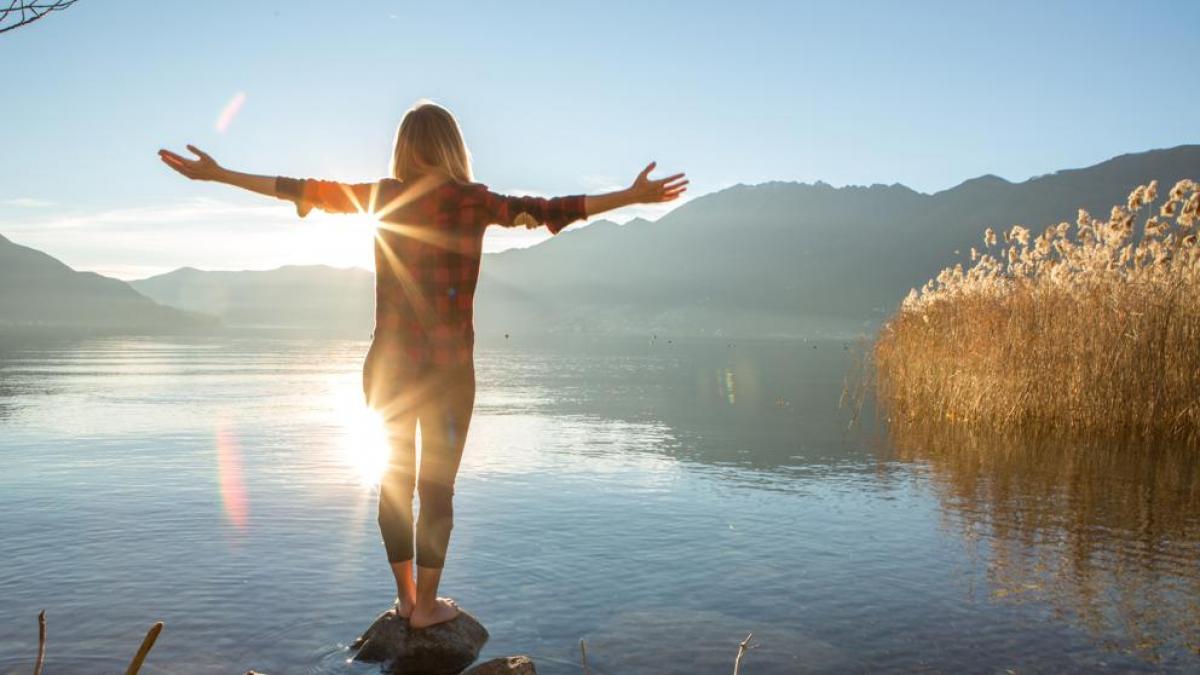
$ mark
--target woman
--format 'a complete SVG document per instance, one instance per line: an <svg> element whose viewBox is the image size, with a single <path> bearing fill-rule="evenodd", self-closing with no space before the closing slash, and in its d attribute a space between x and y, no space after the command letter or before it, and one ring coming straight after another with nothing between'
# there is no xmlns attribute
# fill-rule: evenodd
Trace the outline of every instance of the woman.
<svg viewBox="0 0 1200 675"><path fill-rule="evenodd" d="M533 228L544 225L555 234L572 222L630 204L666 202L680 197L688 182L682 173L651 181L648 176L656 164L650 163L626 190L597 195L544 198L502 196L473 181L469 154L454 117L442 107L423 101L407 112L395 135L391 178L372 183L352 184L246 174L225 169L198 148L187 146L199 159L191 159L160 149L161 161L190 179L215 181L294 202L301 218L314 208L336 213L369 212L381 221L375 238L376 320L372 343L364 364L364 392L368 405L379 411L387 425L392 454L381 482L378 519L398 593L397 611L416 629L452 620L459 612L451 600L436 595L452 526L453 488L473 408L474 393L472 302L478 276L484 230L489 224ZM415 486L421 503L414 552L412 499ZM415 432L421 427L422 457L418 475L415 465Z"/></svg>

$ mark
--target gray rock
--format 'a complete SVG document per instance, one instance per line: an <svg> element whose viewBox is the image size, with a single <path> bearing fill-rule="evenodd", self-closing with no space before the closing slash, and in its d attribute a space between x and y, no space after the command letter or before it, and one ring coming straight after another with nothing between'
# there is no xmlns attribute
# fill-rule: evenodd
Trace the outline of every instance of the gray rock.
<svg viewBox="0 0 1200 675"><path fill-rule="evenodd" d="M391 612L384 612L374 622L351 646L356 661L383 664L387 672L405 675L456 675L473 662L488 639L489 634L482 624L467 612L460 610L459 615L451 621L420 629L412 629L406 620Z"/></svg>
<svg viewBox="0 0 1200 675"><path fill-rule="evenodd" d="M537 675L532 658L524 655L519 655L492 659L474 666L465 671L460 675Z"/></svg>

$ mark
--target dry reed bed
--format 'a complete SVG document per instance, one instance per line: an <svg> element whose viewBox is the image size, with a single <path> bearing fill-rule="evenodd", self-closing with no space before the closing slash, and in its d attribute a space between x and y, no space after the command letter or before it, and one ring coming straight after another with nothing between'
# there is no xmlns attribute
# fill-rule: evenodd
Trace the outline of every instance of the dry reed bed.
<svg viewBox="0 0 1200 675"><path fill-rule="evenodd" d="M1080 210L1076 223L1054 224L1035 237L1026 226L1014 226L999 243L991 228L985 232L982 250L971 249L971 264L949 267L919 290L913 290L882 330L874 348L878 393L893 421L943 419L971 427L1121 438L1169 438L1200 447L1200 250L1195 229L1200 219L1200 184L1187 179L1175 185L1160 206L1156 181L1135 189L1124 206L1115 206L1106 221Z"/></svg>

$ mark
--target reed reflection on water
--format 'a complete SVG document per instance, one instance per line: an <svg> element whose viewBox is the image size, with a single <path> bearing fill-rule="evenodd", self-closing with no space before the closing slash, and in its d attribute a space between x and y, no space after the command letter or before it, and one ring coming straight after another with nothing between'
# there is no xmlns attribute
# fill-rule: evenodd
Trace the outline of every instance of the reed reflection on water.
<svg viewBox="0 0 1200 675"><path fill-rule="evenodd" d="M1180 651L1200 655L1200 459L1193 448L1174 446L1132 447L1118 443L1041 441L969 433L944 425L893 425L890 430L893 452L901 459L926 465L946 517L974 547L979 563L985 566L992 597L1008 601L1049 603L1057 615L1084 628L1105 647L1132 652L1153 662Z"/></svg>

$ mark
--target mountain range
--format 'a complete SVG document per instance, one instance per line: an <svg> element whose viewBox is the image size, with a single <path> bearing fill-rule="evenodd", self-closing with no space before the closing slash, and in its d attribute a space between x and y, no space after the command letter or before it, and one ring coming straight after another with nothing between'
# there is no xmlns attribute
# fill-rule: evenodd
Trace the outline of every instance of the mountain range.
<svg viewBox="0 0 1200 675"><path fill-rule="evenodd" d="M90 272L77 271L45 253L20 245L0 235L0 331L39 329L68 330L79 329L112 332L150 333L199 329L216 326L216 319L161 305L138 292L125 282Z"/></svg>
<svg viewBox="0 0 1200 675"><path fill-rule="evenodd" d="M320 265L288 266L266 271L202 271L187 266L165 274L130 282L134 289L159 303L217 317L227 326L288 328L336 333L370 335L373 320L374 274L361 268L336 268Z"/></svg>
<svg viewBox="0 0 1200 675"><path fill-rule="evenodd" d="M1016 183L989 174L929 195L898 184L844 187L780 182L735 186L692 200L655 221L636 219L622 225L604 219L568 230L536 246L485 255L476 300L476 332L484 337L515 332L751 336L844 335L867 331L894 310L904 295L946 266L966 259L970 247L980 245L983 230L1021 224L1036 228L1074 218L1080 207L1102 216L1138 185L1157 178L1164 191L1181 178L1200 178L1200 144L1119 156L1091 167L1061 171ZM226 325L274 325L369 335L372 312L372 274L364 270L310 266L251 272L206 272L189 268L126 284L94 275L74 277L76 286L44 282L31 262L27 274L0 266L0 318L15 312L83 313L79 319L125 320L111 313L86 310L76 293L108 291L149 318L171 307L216 316ZM13 304L11 278L28 300L24 305ZM64 265L39 253L62 277ZM13 244L0 241L0 255Z"/></svg>
<svg viewBox="0 0 1200 675"><path fill-rule="evenodd" d="M1117 157L1089 168L1061 171L1015 184L995 176L981 176L935 194L922 194L899 184L836 188L820 183L813 185L777 182L751 186L741 185L695 199L654 222L635 221L622 226L603 222L560 235L533 248L506 252L487 258L477 304L477 323L482 329L503 330L510 326L589 332L703 334L749 336L851 333L870 327L893 311L910 288L918 287L944 267L968 259L970 246L980 246L984 229L1022 224L1037 227L1075 219L1079 207L1105 217L1113 204L1122 204L1135 186L1157 178L1165 191L1181 178L1200 178L1200 146L1190 145Z"/></svg>

